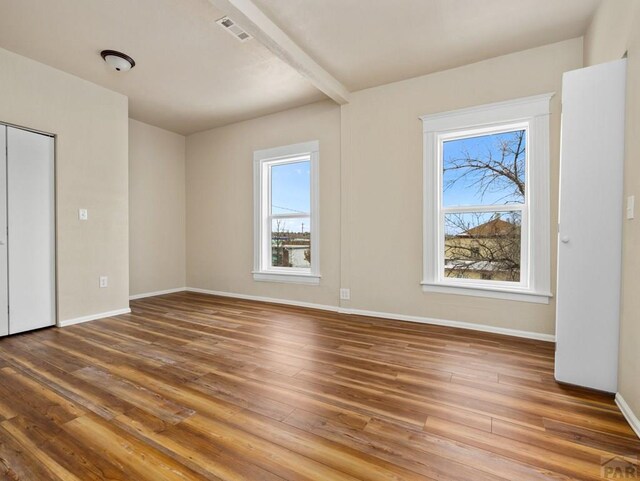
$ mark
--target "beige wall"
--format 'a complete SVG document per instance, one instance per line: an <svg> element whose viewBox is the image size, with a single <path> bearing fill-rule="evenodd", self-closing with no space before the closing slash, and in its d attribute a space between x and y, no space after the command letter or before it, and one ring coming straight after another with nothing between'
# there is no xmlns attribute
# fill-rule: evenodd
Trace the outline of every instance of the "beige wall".
<svg viewBox="0 0 640 481"><path fill-rule="evenodd" d="M343 224L343 286L351 288L351 302L344 305L352 308L468 322L549 334L554 334L555 302L546 305L455 295L423 293L420 284L422 276L422 125L418 116L549 92L557 92L552 101L550 146L551 150L551 226L557 223L557 214L561 81L563 72L582 67L582 39L576 39L500 57L455 69L357 92L343 108L343 148L342 152L344 209L346 218ZM552 236L552 272L555 278L555 237Z"/></svg>
<svg viewBox="0 0 640 481"><path fill-rule="evenodd" d="M186 287L186 253L185 238L186 234L185 189L185 137L135 120L129 120L129 207L130 229L129 247L130 263L130 294L135 295Z"/></svg>
<svg viewBox="0 0 640 481"><path fill-rule="evenodd" d="M640 138L637 134L640 130L640 3L635 0L606 0L597 12L585 38L585 61L587 65L618 59L628 50L627 99L624 177L624 196L635 195L637 213L640 200ZM619 370L619 391L638 417L640 417L640 299L638 293L640 289L640 217L636 212L636 218L632 220L625 220L623 226L622 297Z"/></svg>
<svg viewBox="0 0 640 481"><path fill-rule="evenodd" d="M0 122L10 123L56 134L57 246L58 316L60 321L116 310L128 308L129 281L128 262L128 170L127 166L128 112L127 98L81 79L0 48ZM78 208L88 208L89 218L84 223L78 220ZM99 278L102 274L109 276L109 288L99 289Z"/></svg>
<svg viewBox="0 0 640 481"><path fill-rule="evenodd" d="M555 91L551 115L552 225L556 222L557 204L561 73L582 66L582 39L576 39L485 61L460 68L353 93L351 102L341 108L325 102L189 136L187 140L187 278L188 287L309 302L354 309L469 322L553 335L555 304L544 305L465 296L423 293L420 284L422 276L422 131L420 115ZM322 281L320 287L254 282L252 278L253 252L252 151L314 139L320 139L322 267ZM350 287L352 300L339 302L338 288ZM555 251L552 270L555 274Z"/></svg>
<svg viewBox="0 0 640 481"><path fill-rule="evenodd" d="M638 30L637 21L638 12L640 12L640 2L636 0L604 0L598 9L584 37L584 64L587 66L622 58L630 43L632 34Z"/></svg>
<svg viewBox="0 0 640 481"><path fill-rule="evenodd" d="M337 306L340 271L340 108L331 102L327 101L191 135L187 139L187 286L211 290ZM253 151L302 142L319 139L320 201L320 223L321 237L320 260L321 286L285 284L254 281L251 272L253 268Z"/></svg>

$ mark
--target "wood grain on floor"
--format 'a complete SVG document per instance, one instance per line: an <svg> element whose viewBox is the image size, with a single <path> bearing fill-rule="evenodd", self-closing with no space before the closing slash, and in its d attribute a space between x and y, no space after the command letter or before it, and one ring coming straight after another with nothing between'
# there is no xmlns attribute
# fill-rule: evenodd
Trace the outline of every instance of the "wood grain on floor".
<svg viewBox="0 0 640 481"><path fill-rule="evenodd" d="M51 329L0 339L0 479L31 481L148 480L344 481L454 480L458 481L601 480L601 463L617 456L620 462L638 463L640 444L609 395L558 384L553 379L554 344L470 331L355 316L191 293L180 293L132 301L132 313L61 329Z"/></svg>

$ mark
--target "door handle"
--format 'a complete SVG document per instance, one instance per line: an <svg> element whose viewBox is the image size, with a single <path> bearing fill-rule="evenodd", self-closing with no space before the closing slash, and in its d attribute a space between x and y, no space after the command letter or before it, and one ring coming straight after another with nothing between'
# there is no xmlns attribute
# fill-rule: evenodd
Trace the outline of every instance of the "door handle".
<svg viewBox="0 0 640 481"><path fill-rule="evenodd" d="M570 239L568 236L562 236L561 238L561 242L567 244L565 243L569 243Z"/></svg>

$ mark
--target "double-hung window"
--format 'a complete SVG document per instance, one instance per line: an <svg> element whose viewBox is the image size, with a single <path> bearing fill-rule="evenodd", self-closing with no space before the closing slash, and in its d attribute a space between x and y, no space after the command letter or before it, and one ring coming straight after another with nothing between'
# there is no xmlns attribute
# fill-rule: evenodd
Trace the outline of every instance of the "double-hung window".
<svg viewBox="0 0 640 481"><path fill-rule="evenodd" d="M424 147L424 274L422 283L424 291L474 295L546 303L550 295L549 164L549 107L551 95L543 95L450 112L423 116Z"/></svg>
<svg viewBox="0 0 640 481"><path fill-rule="evenodd" d="M312 284L318 284L320 279L319 268L319 252L318 169L319 145L317 141L263 150L254 152L254 228L255 232L254 247L254 279L260 281L290 282Z"/></svg>

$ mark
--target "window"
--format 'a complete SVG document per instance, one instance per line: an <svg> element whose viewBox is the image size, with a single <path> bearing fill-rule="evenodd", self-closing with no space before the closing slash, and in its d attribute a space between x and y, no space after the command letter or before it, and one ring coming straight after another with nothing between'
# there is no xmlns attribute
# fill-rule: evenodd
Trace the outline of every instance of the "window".
<svg viewBox="0 0 640 481"><path fill-rule="evenodd" d="M258 151L254 152L254 186L255 214L254 279L260 281L292 282L311 284L319 284L320 277L319 273L318 196L318 161L319 145L317 141Z"/></svg>
<svg viewBox="0 0 640 481"><path fill-rule="evenodd" d="M550 295L549 164L549 102L553 95L549 94L422 117L424 134L424 273L422 284L424 291L463 294L547 303Z"/></svg>

